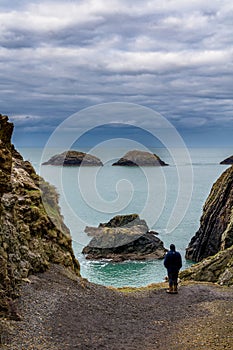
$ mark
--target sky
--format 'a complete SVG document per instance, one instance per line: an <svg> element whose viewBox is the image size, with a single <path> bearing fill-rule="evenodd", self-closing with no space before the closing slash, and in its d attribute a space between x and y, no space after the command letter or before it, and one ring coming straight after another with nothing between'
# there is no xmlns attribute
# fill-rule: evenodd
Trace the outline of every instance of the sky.
<svg viewBox="0 0 233 350"><path fill-rule="evenodd" d="M21 146L39 146L44 145L50 134L67 118L74 113L99 104L116 102L136 104L150 108L165 117L180 133L189 146L232 146L233 116L233 4L232 0L210 1L196 0L192 1L182 0L149 1L129 0L90 0L72 1L2 0L0 6L0 113L8 115L15 125L14 144Z"/></svg>

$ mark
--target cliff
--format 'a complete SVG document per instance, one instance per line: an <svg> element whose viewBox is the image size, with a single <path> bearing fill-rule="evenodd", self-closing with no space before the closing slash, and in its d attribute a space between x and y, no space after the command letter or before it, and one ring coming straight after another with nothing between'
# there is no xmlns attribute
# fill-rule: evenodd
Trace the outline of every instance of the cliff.
<svg viewBox="0 0 233 350"><path fill-rule="evenodd" d="M186 251L186 258L198 262L205 258L215 254L218 252L231 247L233 243L233 165L222 174L213 186L204 206L202 216L200 222L200 227L195 236L192 238Z"/></svg>
<svg viewBox="0 0 233 350"><path fill-rule="evenodd" d="M204 206L199 229L194 237L192 238L186 251L186 258L195 261L200 262L179 274L182 279L215 282L226 285L233 285L233 166L230 166L220 177L213 186Z"/></svg>
<svg viewBox="0 0 233 350"><path fill-rule="evenodd" d="M58 196L54 188L37 175L29 162L24 160L11 143L11 138L13 130L13 124L8 122L8 117L0 115L0 313L8 311L11 299L17 296L19 286L22 280L26 278L32 273L45 271L51 263L61 264L71 269L79 276L79 264L74 255L72 248L72 243L69 229L64 225L58 204ZM41 196L43 192L43 202Z"/></svg>

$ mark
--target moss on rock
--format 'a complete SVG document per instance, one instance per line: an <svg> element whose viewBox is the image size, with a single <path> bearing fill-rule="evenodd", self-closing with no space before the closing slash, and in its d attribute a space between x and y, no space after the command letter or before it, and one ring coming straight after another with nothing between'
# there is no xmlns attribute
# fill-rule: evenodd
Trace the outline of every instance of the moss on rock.
<svg viewBox="0 0 233 350"><path fill-rule="evenodd" d="M180 278L184 280L188 280L203 281L218 283L222 285L233 285L233 246L225 250L221 251L215 255L205 259L202 261L194 265L190 268L180 272Z"/></svg>
<svg viewBox="0 0 233 350"><path fill-rule="evenodd" d="M64 223L60 211L58 203L58 196L54 187L50 185L37 175L32 166L28 161L24 161L22 157L14 148L10 141L13 125L7 121L7 116L0 116L0 154L5 153L5 160L0 163L0 313L5 311L5 305L9 299L16 297L18 293L18 288L21 282L22 278L26 278L30 273L40 272L44 271L48 268L50 263L54 263L61 264L73 270L78 275L80 275L80 269L79 264L74 255L72 248L72 242L69 230Z"/></svg>

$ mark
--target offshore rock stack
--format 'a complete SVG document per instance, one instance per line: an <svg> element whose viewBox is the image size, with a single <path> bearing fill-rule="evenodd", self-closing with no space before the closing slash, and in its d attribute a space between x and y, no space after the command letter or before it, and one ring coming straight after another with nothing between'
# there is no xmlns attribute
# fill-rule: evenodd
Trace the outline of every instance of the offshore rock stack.
<svg viewBox="0 0 233 350"><path fill-rule="evenodd" d="M162 160L161 160L159 156L155 154L148 152L137 150L134 150L127 152L124 156L114 163L111 165L116 166L130 166L128 167L135 166L167 166L169 165Z"/></svg>
<svg viewBox="0 0 233 350"><path fill-rule="evenodd" d="M95 260L102 259L110 259L115 262L118 262L126 260L141 260L162 259L167 251L164 247L163 242L157 237L158 233L149 230L145 220L141 220L137 214L131 214L127 215L119 215L114 217L107 223L102 223L97 227L86 227L85 231L89 236L93 237L88 245L83 250L83 254L86 254L86 258Z"/></svg>

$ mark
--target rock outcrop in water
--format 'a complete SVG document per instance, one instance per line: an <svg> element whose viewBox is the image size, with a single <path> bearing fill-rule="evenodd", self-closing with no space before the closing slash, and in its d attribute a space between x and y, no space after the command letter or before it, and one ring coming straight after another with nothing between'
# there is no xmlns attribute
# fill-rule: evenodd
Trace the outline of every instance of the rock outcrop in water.
<svg viewBox="0 0 233 350"><path fill-rule="evenodd" d="M204 206L199 229L196 234L192 239L186 251L186 258L200 263L193 266L189 269L181 272L181 278L215 282L231 285L233 284L233 166L230 166L220 177L213 186Z"/></svg>
<svg viewBox="0 0 233 350"><path fill-rule="evenodd" d="M51 263L61 264L72 269L79 275L79 264L74 255L72 248L72 243L70 233L63 221L58 204L58 196L54 188L37 175L29 162L24 160L11 143L11 137L13 130L13 124L8 122L8 117L0 115L0 313L7 311L11 302L11 298L17 296L19 283L31 273L45 271Z"/></svg>
<svg viewBox="0 0 233 350"><path fill-rule="evenodd" d="M102 259L112 259L113 261L134 260L160 259L164 257L166 250L163 245L163 242L157 237L157 233L153 231L150 231L145 221L140 219L137 214L116 216L107 223L101 224L97 227L86 227L85 231L88 235L93 237L89 244L83 249L83 254L86 254L86 258L95 260Z"/></svg>
<svg viewBox="0 0 233 350"><path fill-rule="evenodd" d="M111 165L116 166L166 166L169 164L167 164L163 161L155 154L148 152L136 150L135 150L127 152L122 158L121 158L116 162Z"/></svg>
<svg viewBox="0 0 233 350"><path fill-rule="evenodd" d="M231 165L233 164L233 156L231 156L227 158L220 162L220 164Z"/></svg>
<svg viewBox="0 0 233 350"><path fill-rule="evenodd" d="M68 166L102 166L103 164L100 159L92 155L82 152L71 150L59 154L55 155L51 157L48 161L44 162L43 165Z"/></svg>

